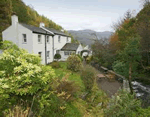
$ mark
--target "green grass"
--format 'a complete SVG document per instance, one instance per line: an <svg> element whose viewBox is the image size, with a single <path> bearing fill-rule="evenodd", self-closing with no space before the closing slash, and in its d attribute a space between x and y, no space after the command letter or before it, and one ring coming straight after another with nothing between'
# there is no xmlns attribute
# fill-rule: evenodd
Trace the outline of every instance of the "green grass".
<svg viewBox="0 0 150 117"><path fill-rule="evenodd" d="M84 94L86 92L85 87L80 77L80 73L78 72L73 72L67 69L67 63L65 62L59 62L59 63L61 67L59 68L52 68L55 70L56 76L57 78L61 79L65 76L67 75L68 76L68 80L72 81L76 82L75 83L79 88L76 93L77 93L77 98L71 102L67 102L65 108L66 106L66 112L65 116L68 117L80 117L87 116L87 117L91 116L93 117L98 115L99 116L103 117L103 110L99 109L101 108L96 106L98 103L103 102L105 103L103 104L105 104L107 99L105 95L101 93L100 94L98 93L103 91L99 90L98 89L97 85L93 85L97 87L95 88L97 89L93 88L91 95L88 96L88 101L84 100L83 100L79 97ZM95 106L92 106L91 103L94 103L95 105ZM98 95L99 99L97 99L97 97ZM67 78L66 76L65 78ZM96 98L97 100L96 102Z"/></svg>
<svg viewBox="0 0 150 117"><path fill-rule="evenodd" d="M57 77L61 79L66 75L68 74L69 76L68 80L69 79L70 81L74 81L76 85L80 87L80 91L79 92L81 91L82 93L85 89L85 87L80 77L80 73L74 72L71 71L67 69L67 63L65 62L59 62L59 63L61 67L59 68L54 68L55 72Z"/></svg>

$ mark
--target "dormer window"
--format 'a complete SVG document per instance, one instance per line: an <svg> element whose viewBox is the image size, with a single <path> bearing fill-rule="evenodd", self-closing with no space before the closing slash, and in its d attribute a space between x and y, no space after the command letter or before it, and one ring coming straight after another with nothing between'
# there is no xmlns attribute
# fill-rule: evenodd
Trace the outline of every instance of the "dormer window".
<svg viewBox="0 0 150 117"><path fill-rule="evenodd" d="M23 34L23 43L27 43L27 39L26 34Z"/></svg>
<svg viewBox="0 0 150 117"><path fill-rule="evenodd" d="M60 44L61 39L60 41L61 37L62 36L58 36L58 41Z"/></svg>
<svg viewBox="0 0 150 117"><path fill-rule="evenodd" d="M49 43L50 42L49 37L48 35L47 37L47 43Z"/></svg>
<svg viewBox="0 0 150 117"><path fill-rule="evenodd" d="M38 35L38 43L41 43L41 35Z"/></svg>

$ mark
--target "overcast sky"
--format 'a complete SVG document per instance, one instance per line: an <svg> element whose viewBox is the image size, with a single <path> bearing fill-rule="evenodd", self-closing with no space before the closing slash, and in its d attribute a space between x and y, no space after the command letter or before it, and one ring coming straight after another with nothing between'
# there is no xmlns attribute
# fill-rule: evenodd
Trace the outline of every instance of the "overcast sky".
<svg viewBox="0 0 150 117"><path fill-rule="evenodd" d="M141 0L22 0L28 5L32 5L35 10L40 14L42 14L52 20L56 23L60 25L65 29L68 30L76 30L89 29L97 31L113 31L113 29L111 28L111 24L112 26L113 22L117 22L118 19L123 16L125 12L129 9L132 11L132 10L136 10L136 13L138 13L141 8Z"/></svg>

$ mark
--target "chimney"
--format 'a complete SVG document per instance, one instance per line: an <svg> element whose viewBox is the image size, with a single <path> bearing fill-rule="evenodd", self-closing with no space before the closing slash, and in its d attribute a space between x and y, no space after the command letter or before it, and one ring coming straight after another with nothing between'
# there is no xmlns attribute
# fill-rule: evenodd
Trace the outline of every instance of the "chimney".
<svg viewBox="0 0 150 117"><path fill-rule="evenodd" d="M62 29L61 28L61 32L64 32L66 30Z"/></svg>
<svg viewBox="0 0 150 117"><path fill-rule="evenodd" d="M12 22L12 26L15 26L15 28L18 22L18 15L17 17L16 13L13 13L11 17Z"/></svg>
<svg viewBox="0 0 150 117"><path fill-rule="evenodd" d="M39 27L42 28L40 27L45 27L45 24L42 22L41 22Z"/></svg>

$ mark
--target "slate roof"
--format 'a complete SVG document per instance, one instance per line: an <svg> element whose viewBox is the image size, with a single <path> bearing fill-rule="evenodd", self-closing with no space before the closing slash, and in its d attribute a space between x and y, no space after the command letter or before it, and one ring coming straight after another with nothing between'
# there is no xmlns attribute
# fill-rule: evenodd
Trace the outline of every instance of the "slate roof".
<svg viewBox="0 0 150 117"><path fill-rule="evenodd" d="M70 43L66 43L62 48L61 50L63 51L64 50L72 51L76 51L79 45L80 44Z"/></svg>
<svg viewBox="0 0 150 117"><path fill-rule="evenodd" d="M63 32L56 30L52 28L43 27L46 29L54 33L55 34L66 36L71 37Z"/></svg>
<svg viewBox="0 0 150 117"><path fill-rule="evenodd" d="M22 23L18 23L25 27L34 32L35 33L39 33L43 34L54 35L38 27L33 26Z"/></svg>

